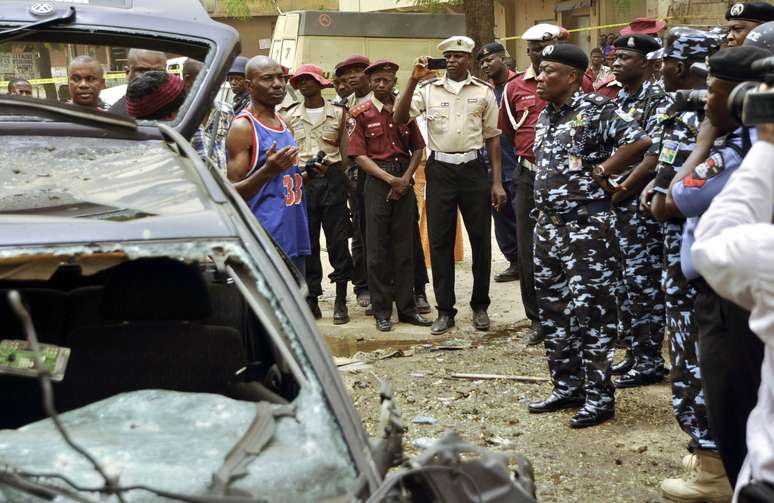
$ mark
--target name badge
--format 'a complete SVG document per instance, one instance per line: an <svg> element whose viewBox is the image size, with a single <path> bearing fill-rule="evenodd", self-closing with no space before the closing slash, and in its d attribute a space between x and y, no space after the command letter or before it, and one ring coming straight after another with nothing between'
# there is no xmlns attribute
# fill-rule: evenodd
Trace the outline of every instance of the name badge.
<svg viewBox="0 0 774 503"><path fill-rule="evenodd" d="M570 154L569 159L569 168L572 170L580 170L582 167L582 163L581 159L576 156Z"/></svg>
<svg viewBox="0 0 774 503"><path fill-rule="evenodd" d="M674 160L675 160L679 144L678 141L668 140L662 142L662 148L659 157L659 162L663 162L669 164L673 164Z"/></svg>

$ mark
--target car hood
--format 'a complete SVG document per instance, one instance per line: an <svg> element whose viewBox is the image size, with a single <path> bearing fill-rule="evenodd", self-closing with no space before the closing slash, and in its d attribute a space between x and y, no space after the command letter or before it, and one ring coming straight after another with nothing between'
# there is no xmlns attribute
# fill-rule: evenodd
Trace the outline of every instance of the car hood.
<svg viewBox="0 0 774 503"><path fill-rule="evenodd" d="M162 490L188 495L205 495L215 473L222 465L226 455L249 427L256 413L256 403L233 400L219 395L158 390L143 390L121 394L61 415L64 425L74 440L96 457L111 475L119 474L121 486L141 484ZM355 476L348 457L335 454L346 452L325 413L319 396L307 390L294 401L296 417L277 417L275 433L268 445L247 468L247 475L232 484L232 489L250 492L258 501L287 502L325 501L347 493ZM84 486L100 486L102 481L87 461L65 444L51 420L47 419L13 430L0 430L0 464L34 473L59 473ZM18 503L40 501L0 485L0 502ZM158 496L140 491L124 493L128 502L157 501Z"/></svg>

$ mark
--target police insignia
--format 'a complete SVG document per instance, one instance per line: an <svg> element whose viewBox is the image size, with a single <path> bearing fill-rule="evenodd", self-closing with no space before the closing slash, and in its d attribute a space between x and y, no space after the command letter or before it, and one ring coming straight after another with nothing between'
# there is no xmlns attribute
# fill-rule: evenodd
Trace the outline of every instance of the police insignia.
<svg viewBox="0 0 774 503"><path fill-rule="evenodd" d="M692 188L700 188L710 179L722 172L724 165L722 155L718 153L713 154L704 162L695 167L692 173L684 179L684 186Z"/></svg>
<svg viewBox="0 0 774 503"><path fill-rule="evenodd" d="M742 14L744 10L744 4L738 3L737 2L730 10L730 15L733 16L738 16Z"/></svg>
<svg viewBox="0 0 774 503"><path fill-rule="evenodd" d="M548 45L550 46L545 47L541 54L544 56L550 56L554 51L554 46L552 45Z"/></svg>
<svg viewBox="0 0 774 503"><path fill-rule="evenodd" d="M634 48L636 44L635 45L635 41L633 37L629 37L627 41L627 46L631 48Z"/></svg>
<svg viewBox="0 0 774 503"><path fill-rule="evenodd" d="M584 125L584 117L582 112L580 112L572 122L571 125L574 127L580 127Z"/></svg>
<svg viewBox="0 0 774 503"><path fill-rule="evenodd" d="M356 122L354 118L352 117L348 117L346 121L345 126L348 136L351 136L356 126Z"/></svg>
<svg viewBox="0 0 774 503"><path fill-rule="evenodd" d="M669 140L664 140L662 143L662 148L659 157L659 162L663 162L669 164L673 164L677 154L679 144L677 141Z"/></svg>

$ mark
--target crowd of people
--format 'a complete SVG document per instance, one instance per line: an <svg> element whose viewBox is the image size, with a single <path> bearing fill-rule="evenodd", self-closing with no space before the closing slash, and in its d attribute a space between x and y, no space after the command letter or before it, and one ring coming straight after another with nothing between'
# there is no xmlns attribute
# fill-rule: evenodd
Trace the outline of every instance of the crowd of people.
<svg viewBox="0 0 774 503"><path fill-rule="evenodd" d="M455 325L455 239L460 212L472 250L472 325L480 331L490 328L491 228L509 267L494 276L495 281L520 281L520 296L531 325L525 343L544 344L553 392L527 407L534 415L575 408L571 428L595 426L614 417L616 390L661 383L670 372L673 415L689 438L683 476L662 481L662 495L675 502L774 501L774 352L772 235L774 123L750 127L727 104L739 83L765 79L754 63L774 55L774 7L766 2L731 5L724 26L708 29L666 26L662 21L639 18L588 54L568 41L568 32L559 26L538 23L522 34L531 65L517 73L503 45L495 42L479 48L466 36L453 36L437 46L446 61L443 76L430 69L431 59L419 56L403 89L397 89L397 63L354 55L335 65L330 81L321 67L306 63L292 71L268 57L237 58L228 74L233 103L215 102L191 141L204 160L222 168L256 217L306 279L309 288L308 305L315 318L323 317L317 299L322 295L321 230L324 234L335 287L334 324L348 323L347 286L352 282L357 304L373 316L378 331L391 331L394 304L399 322L429 327L432 334L443 334ZM203 67L201 61L186 60L181 78L167 73L164 53L132 49L127 62L128 92L109 109L141 119L172 120ZM107 109L98 97L105 79L98 61L79 55L68 65L70 100L76 105ZM419 229L419 214L413 179L423 160L429 249L437 317L430 321L426 285L429 281ZM29 81L10 81L9 92L31 95ZM704 90L706 97L691 106L680 95ZM472 76L476 61L488 80ZM668 342L669 368L662 355L665 336ZM622 361L613 361L617 347L626 350ZM333 101L322 97L328 87L337 93Z"/></svg>

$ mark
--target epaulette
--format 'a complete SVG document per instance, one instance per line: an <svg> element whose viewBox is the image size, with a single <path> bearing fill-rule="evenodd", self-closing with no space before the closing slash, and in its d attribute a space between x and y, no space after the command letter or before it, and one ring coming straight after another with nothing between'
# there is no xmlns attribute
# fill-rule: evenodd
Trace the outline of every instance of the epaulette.
<svg viewBox="0 0 774 503"><path fill-rule="evenodd" d="M434 78L421 81L418 85L418 87L423 87L429 84L440 80L439 76Z"/></svg>
<svg viewBox="0 0 774 503"><path fill-rule="evenodd" d="M300 104L300 102L294 102L282 108L281 107L281 111L289 111Z"/></svg>
<svg viewBox="0 0 774 503"><path fill-rule="evenodd" d="M372 103L369 99L369 101L364 102L355 106L350 109L350 114L352 117L356 117L368 110L371 107Z"/></svg>
<svg viewBox="0 0 774 503"><path fill-rule="evenodd" d="M587 101L599 106L603 105L611 101L609 98L601 94L595 93L588 93L583 99Z"/></svg>
<svg viewBox="0 0 774 503"><path fill-rule="evenodd" d="M331 101L329 102L334 106L340 107L346 109L346 104L341 102Z"/></svg>
<svg viewBox="0 0 774 503"><path fill-rule="evenodd" d="M486 86L490 88L494 88L493 87L489 82L485 81L484 80L474 76L472 77L472 81L473 81Z"/></svg>

